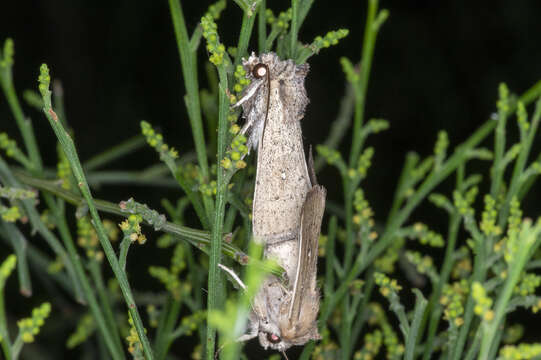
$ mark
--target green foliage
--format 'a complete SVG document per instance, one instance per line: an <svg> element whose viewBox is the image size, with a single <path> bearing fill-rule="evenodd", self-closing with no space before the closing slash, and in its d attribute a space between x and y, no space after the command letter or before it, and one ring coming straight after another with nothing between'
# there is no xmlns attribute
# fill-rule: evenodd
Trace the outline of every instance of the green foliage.
<svg viewBox="0 0 541 360"><path fill-rule="evenodd" d="M52 308L48 302L33 310L31 317L18 320L19 335L13 343L8 330L16 327L6 315L6 295L10 306L14 294L3 293L8 277L17 267L22 294L30 295L28 262L56 285L86 307L74 320L73 311L54 311L54 332L73 327L65 345L70 349L87 342L98 343L108 358L122 360L128 354L135 359L163 359L176 356L170 346L181 337L190 337L193 358L213 359L217 349L224 360L247 357L237 340L244 332L252 301L265 276L283 276L275 264L261 259L263 250L251 241L251 206L255 168L238 123L239 110L231 108L250 82L240 60L247 54L256 17L260 52L274 51L301 64L321 50L338 44L350 32L346 28L327 32L304 44L299 31L314 1L293 0L291 7L274 15L270 1L235 0L242 14L238 44L225 44L217 22L226 6L225 0L212 4L189 35L179 1L169 1L186 91L186 106L195 146L193 155L185 148L181 157L148 122L141 121L141 135L82 164L66 127L58 92L50 92L51 72L45 63L40 68L38 92L28 90L22 95L30 106L42 109L58 140L56 170L43 165L33 129L21 110L13 83L14 43L7 38L0 54L0 84L23 140L17 145L18 134L0 133L0 148L10 162L0 156L0 237L16 251L0 265L0 341L5 358L18 359L24 343L34 342ZM370 205L373 195L364 185L373 164L381 167L375 152L380 143L366 146L372 135L388 130L390 122L381 118L365 119L365 104L377 37L389 13L378 8L378 0L368 0L361 59L339 58L349 89L328 139L317 146L316 164L329 165L341 187L342 202L330 199L319 246L321 297L319 324L322 341L307 343L300 359L465 359L534 359L541 354L539 343L518 343L524 331L520 324L511 324L508 316L519 307L537 313L541 310L540 277L536 272L540 263L541 222L524 216L521 204L541 172L540 157L532 149L541 116L541 102L530 112L529 104L541 94L539 83L520 97L503 84L498 88L497 113L455 148L445 129L438 132L432 154L423 158L414 152L406 155L390 209L381 217ZM145 140L158 154L166 172L141 170L129 174L131 181L147 181L159 187L165 179L182 190L176 201L163 200L166 215L132 199L115 204L93 198L89 180L100 167L138 148ZM171 257L168 266L147 258L142 266L161 286L150 294L132 291L132 285L141 286L140 279L127 273L128 249L134 243L156 248ZM414 212L426 199L436 206L435 215L449 222L447 233ZM469 161L491 161L489 174L469 174ZM104 212L121 216L122 240L117 243L118 227L100 219ZM206 89L199 89L198 66L207 72ZM515 116L519 140L507 133L511 117ZM200 43L204 37L208 61L200 67ZM146 224L166 235L159 239L142 229ZM494 132L493 149L479 145ZM117 171L110 175L118 185L124 181ZM415 305L402 300L414 293ZM77 211L66 207L66 202L77 206Z"/></svg>

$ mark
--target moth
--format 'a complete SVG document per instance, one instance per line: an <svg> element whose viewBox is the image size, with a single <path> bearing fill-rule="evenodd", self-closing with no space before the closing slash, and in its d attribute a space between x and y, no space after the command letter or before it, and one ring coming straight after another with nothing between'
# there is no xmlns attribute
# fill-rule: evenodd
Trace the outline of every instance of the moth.
<svg viewBox="0 0 541 360"><path fill-rule="evenodd" d="M317 184L311 160L307 165L303 144L300 121L304 116L305 108L309 102L304 85L304 81L309 69L307 64L297 65L291 60L282 60L274 53L267 53L257 56L253 54L242 63L251 81L235 106L242 106L245 124L241 130L241 134L249 134L247 142L248 147L257 151L257 169L252 214L253 237L255 241L263 245L265 257L275 259L287 274L287 284L273 274L266 277L253 301L247 333L238 340L245 341L259 336L261 346L283 352L293 345L302 345L311 340L320 339L316 321L319 308L319 292L316 284L318 243L326 196L325 188Z"/></svg>

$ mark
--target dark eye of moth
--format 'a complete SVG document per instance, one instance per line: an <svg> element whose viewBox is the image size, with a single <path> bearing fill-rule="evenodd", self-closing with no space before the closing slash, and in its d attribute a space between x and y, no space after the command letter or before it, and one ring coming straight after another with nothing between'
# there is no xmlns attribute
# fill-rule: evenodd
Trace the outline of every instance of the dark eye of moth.
<svg viewBox="0 0 541 360"><path fill-rule="evenodd" d="M260 79L266 76L268 71L268 66L262 63L260 63L256 65L255 66L252 71L252 74L255 78Z"/></svg>
<svg viewBox="0 0 541 360"><path fill-rule="evenodd" d="M267 333L267 340L272 343L275 344L280 342L281 340L281 338L280 337L276 335L271 333Z"/></svg>

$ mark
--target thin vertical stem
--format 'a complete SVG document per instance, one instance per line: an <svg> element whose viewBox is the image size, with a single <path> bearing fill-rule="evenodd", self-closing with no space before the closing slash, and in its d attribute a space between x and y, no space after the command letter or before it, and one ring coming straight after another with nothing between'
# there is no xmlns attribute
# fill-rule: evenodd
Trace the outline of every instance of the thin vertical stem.
<svg viewBox="0 0 541 360"><path fill-rule="evenodd" d="M202 175L207 181L209 177L207 154L202 122L197 73L197 65L195 52L191 50L189 38L180 2L180 0L169 0L169 6L181 62L181 66L187 93L186 102L189 117L195 145L198 161Z"/></svg>
<svg viewBox="0 0 541 360"><path fill-rule="evenodd" d="M218 266L221 260L222 233L224 221L225 207L227 200L227 190L228 176L220 164L221 159L225 157L225 153L227 138L227 117L229 109L229 102L226 90L228 86L227 73L224 65L218 67L218 72L220 81L219 92L218 142L217 145L217 189L214 222L212 229L209 259L208 290L207 309L209 312L217 308L219 301L217 296L220 290L222 280L220 274ZM207 327L206 352L206 358L209 360L214 360L214 355L216 340L216 329L209 324Z"/></svg>
<svg viewBox="0 0 541 360"><path fill-rule="evenodd" d="M296 52L298 33L299 27L298 29L299 0L292 0L291 3L292 15L291 24L290 39L289 37L290 42L289 46L290 53L289 57L294 60L296 56Z"/></svg>
<svg viewBox="0 0 541 360"><path fill-rule="evenodd" d="M9 67L3 70L0 70L0 84L2 88L12 112L18 127L22 135L26 150L31 160L35 170L41 170L42 166L42 160L39 151L34 133L32 124L30 120L26 119L23 112L17 97L13 82L11 67Z"/></svg>
<svg viewBox="0 0 541 360"><path fill-rule="evenodd" d="M265 50L265 45L267 36L266 33L266 0L261 0L260 5L259 3L258 18L258 45L259 53L263 53Z"/></svg>
<svg viewBox="0 0 541 360"><path fill-rule="evenodd" d="M70 164L71 169L87 205L101 245L118 282L126 304L131 315L146 358L149 360L153 360L152 350L133 297L126 273L121 268L115 252L108 238L104 227L98 213L72 139L63 127L51 105L51 93L49 89L48 76L49 70L45 64L41 66L40 83L40 91L43 97L44 103L43 111L47 118ZM107 341L113 341L110 339L104 339Z"/></svg>
<svg viewBox="0 0 541 360"><path fill-rule="evenodd" d="M376 37L378 30L374 26L378 5L378 0L369 0L367 17L365 27L361 59L359 84L357 84L355 112L353 130L353 136L349 162L350 168L355 165L360 155L362 139L361 129L363 124L366 93L368 84L375 45Z"/></svg>
<svg viewBox="0 0 541 360"><path fill-rule="evenodd" d="M240 33L237 47L237 51L235 59L235 66L240 63L242 57L246 55L249 42L253 28L256 16L253 14L250 16L244 11L242 24Z"/></svg>

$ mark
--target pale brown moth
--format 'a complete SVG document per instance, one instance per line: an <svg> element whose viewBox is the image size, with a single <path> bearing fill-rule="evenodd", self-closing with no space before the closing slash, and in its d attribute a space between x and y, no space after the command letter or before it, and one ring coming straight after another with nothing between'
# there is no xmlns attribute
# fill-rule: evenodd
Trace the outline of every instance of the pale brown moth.
<svg viewBox="0 0 541 360"><path fill-rule="evenodd" d="M280 60L275 53L268 53L258 56L252 55L242 63L252 83L244 90L241 99L233 106L241 106L246 123L240 133L249 133L247 144L250 148L257 149L257 169L252 214L253 240L264 245L264 257L275 259L287 274L287 284L274 275L267 276L253 301L247 334L241 337L241 341L259 337L260 344L266 349L271 348L282 352L294 345L302 345L311 340L320 338L317 328L317 316L319 309L319 292L316 286L318 243L325 202L326 189L317 184L311 164L307 164L303 146L300 122L304 115L305 108L309 101L303 84L309 68L307 64L297 65L291 60Z"/></svg>

